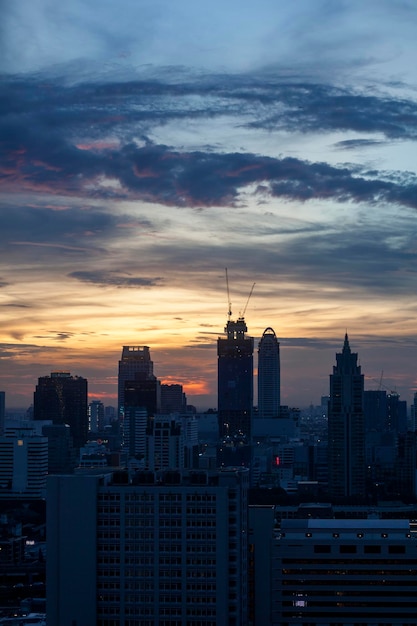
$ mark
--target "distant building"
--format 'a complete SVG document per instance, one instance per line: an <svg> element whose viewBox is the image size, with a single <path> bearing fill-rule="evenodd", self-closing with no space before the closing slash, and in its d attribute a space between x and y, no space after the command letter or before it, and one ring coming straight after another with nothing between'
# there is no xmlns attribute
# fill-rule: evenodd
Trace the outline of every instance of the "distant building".
<svg viewBox="0 0 417 626"><path fill-rule="evenodd" d="M68 372L52 372L50 376L40 377L34 393L34 420L51 420L53 424L69 424L75 448L79 448L84 445L88 438L87 379L77 376L73 376Z"/></svg>
<svg viewBox="0 0 417 626"><path fill-rule="evenodd" d="M364 390L364 377L357 362L358 355L351 351L346 333L342 352L336 354L336 364L330 377L330 394L328 418L329 483L329 490L330 496L333 500L346 497L363 498L365 494L365 442L363 400Z"/></svg>
<svg viewBox="0 0 417 626"><path fill-rule="evenodd" d="M126 472L111 473L99 472L76 476L51 476L48 480L47 515L47 609L48 623L64 626L89 626L96 624L175 626L191 625L226 626L248 624L248 528L247 511L248 469L227 468L218 472L137 472L134 483L130 481Z"/></svg>
<svg viewBox="0 0 417 626"><path fill-rule="evenodd" d="M48 474L65 474L72 473L78 464L78 460L74 448L69 425L65 424L47 424L42 426L42 435L48 439Z"/></svg>
<svg viewBox="0 0 417 626"><path fill-rule="evenodd" d="M269 418L278 418L280 409L280 353L279 342L273 329L268 327L264 332L258 346L258 415L260 419Z"/></svg>
<svg viewBox="0 0 417 626"><path fill-rule="evenodd" d="M180 469L197 467L198 458L198 440L197 421L194 416L180 416L170 415L158 415L148 418L146 433L146 449L145 464L147 468L153 471L165 469Z"/></svg>
<svg viewBox="0 0 417 626"><path fill-rule="evenodd" d="M146 378L153 378L153 363L150 354L150 350L148 346L123 346L121 360L119 361L118 376L118 417L123 417L124 404L125 382L134 380L137 374L142 374Z"/></svg>
<svg viewBox="0 0 417 626"><path fill-rule="evenodd" d="M104 404L99 400L95 400L88 404L89 427L89 431L95 433L102 431L105 425L104 416L105 418L105 411Z"/></svg>
<svg viewBox="0 0 417 626"><path fill-rule="evenodd" d="M39 499L45 497L46 479L48 472L48 441L46 437L38 436L32 427L9 427L0 439L0 499Z"/></svg>
<svg viewBox="0 0 417 626"><path fill-rule="evenodd" d="M240 317L237 321L228 320L225 330L227 337L219 337L217 342L218 360L218 409L219 431L220 437L241 435L247 438L251 436L251 424L253 405L253 353L254 341L252 337L246 337L247 328L244 318Z"/></svg>
<svg viewBox="0 0 417 626"><path fill-rule="evenodd" d="M387 394L385 390L366 390L364 393L364 407L365 429L366 432L375 432L382 433L385 429L387 418Z"/></svg>
<svg viewBox="0 0 417 626"><path fill-rule="evenodd" d="M129 456L143 456L145 451L145 436L148 418L159 413L161 399L161 385L159 380L153 374L151 377L142 372L135 373L135 380L125 380L124 402L123 439L123 445Z"/></svg>
<svg viewBox="0 0 417 626"><path fill-rule="evenodd" d="M417 565L416 538L411 534L409 520L371 519L282 519L280 531L273 548L272 569L274 576L272 593L273 603L272 626L289 626L313 624L323 626L373 624L386 626L396 624L411 626L416 624L417 600L415 592L415 574Z"/></svg>
<svg viewBox="0 0 417 626"><path fill-rule="evenodd" d="M178 414L186 413L187 409L187 400L181 384L161 384L161 413L167 415L171 413L180 413Z"/></svg>

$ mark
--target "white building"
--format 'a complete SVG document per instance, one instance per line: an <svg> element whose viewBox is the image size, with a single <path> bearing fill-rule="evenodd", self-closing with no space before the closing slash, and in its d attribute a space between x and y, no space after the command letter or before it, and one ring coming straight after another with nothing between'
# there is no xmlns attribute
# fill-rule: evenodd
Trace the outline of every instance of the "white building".
<svg viewBox="0 0 417 626"><path fill-rule="evenodd" d="M48 480L47 519L47 623L63 626L138 626L242 626L248 624L248 558L247 549L248 533L247 508L248 470L244 468L229 468L215 472L138 472L133 485L125 472L67 476L51 476Z"/></svg>
<svg viewBox="0 0 417 626"><path fill-rule="evenodd" d="M0 437L0 499L25 498L45 498L46 480L48 472L48 437L39 436L31 427L7 427L5 436Z"/></svg>

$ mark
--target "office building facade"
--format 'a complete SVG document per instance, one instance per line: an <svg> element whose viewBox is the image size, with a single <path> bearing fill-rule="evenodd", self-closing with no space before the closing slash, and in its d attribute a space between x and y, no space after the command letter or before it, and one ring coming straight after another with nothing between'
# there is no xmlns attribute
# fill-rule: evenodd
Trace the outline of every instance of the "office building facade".
<svg viewBox="0 0 417 626"><path fill-rule="evenodd" d="M363 406L364 386L364 377L357 362L358 355L351 352L348 337L346 333L342 352L336 354L336 364L330 377L330 395L328 417L329 494L333 501L342 498L363 498L365 494L365 431Z"/></svg>
<svg viewBox="0 0 417 626"><path fill-rule="evenodd" d="M258 346L258 414L259 418L278 418L280 409L280 350L279 343L274 330L268 327L264 332Z"/></svg>
<svg viewBox="0 0 417 626"><path fill-rule="evenodd" d="M247 608L248 529L247 508L248 469L228 468L217 472L137 472L132 483L125 473L115 473L78 476L51 476L48 480L47 519L47 622L64 626L138 626L242 626L248 623Z"/></svg>
<svg viewBox="0 0 417 626"><path fill-rule="evenodd" d="M273 552L273 588L272 592L273 612L272 626L396 626L415 626L417 610L417 540L410 531L409 520L351 519L309 519L282 520L280 532L275 541Z"/></svg>

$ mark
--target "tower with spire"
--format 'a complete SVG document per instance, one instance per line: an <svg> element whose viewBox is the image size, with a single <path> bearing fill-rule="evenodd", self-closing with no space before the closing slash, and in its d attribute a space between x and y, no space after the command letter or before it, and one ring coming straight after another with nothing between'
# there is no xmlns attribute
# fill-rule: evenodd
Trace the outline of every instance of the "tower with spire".
<svg viewBox="0 0 417 626"><path fill-rule="evenodd" d="M363 404L364 400L364 377L357 362L358 355L351 352L347 333L346 332L342 352L336 354L336 364L330 377L330 394L328 418L329 476L329 491L331 498L335 501L341 498L353 498L360 499L365 496L365 449L364 416Z"/></svg>

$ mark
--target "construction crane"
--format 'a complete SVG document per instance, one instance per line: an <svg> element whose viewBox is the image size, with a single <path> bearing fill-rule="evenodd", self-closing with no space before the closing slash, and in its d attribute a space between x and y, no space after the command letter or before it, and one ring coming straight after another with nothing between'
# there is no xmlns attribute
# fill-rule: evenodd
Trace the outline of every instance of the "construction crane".
<svg viewBox="0 0 417 626"><path fill-rule="evenodd" d="M256 283L254 282L251 288L250 292L243 310L240 316L242 318L244 318L249 301L251 297Z"/></svg>
<svg viewBox="0 0 417 626"><path fill-rule="evenodd" d="M231 319L232 314L231 307L230 293L229 288L228 272L227 268L225 268L226 280L227 291L228 303L228 321L232 320Z"/></svg>
<svg viewBox="0 0 417 626"><path fill-rule="evenodd" d="M231 307L232 307L230 296L229 282L228 275L228 270L229 269L225 268L226 284L227 289L228 307L228 321L232 320L231 319L232 313ZM252 295L256 283L254 282L251 288L250 292L243 310L240 314L239 312L239 318L243 320L250 299Z"/></svg>

